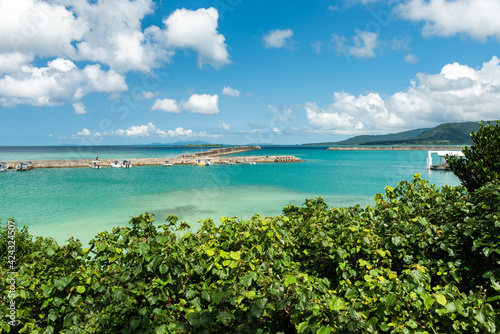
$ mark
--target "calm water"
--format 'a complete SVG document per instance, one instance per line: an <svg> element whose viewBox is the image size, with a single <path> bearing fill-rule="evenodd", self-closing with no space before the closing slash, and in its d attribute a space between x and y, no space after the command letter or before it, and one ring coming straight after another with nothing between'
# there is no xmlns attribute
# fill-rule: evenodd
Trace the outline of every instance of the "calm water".
<svg viewBox="0 0 500 334"><path fill-rule="evenodd" d="M429 171L425 168L427 151L326 151L326 147L270 146L258 151L248 152L242 155L295 155L306 161L301 163L244 165L188 166L175 166L167 168L159 166L134 167L130 169L105 168L98 170L86 168L37 169L27 172L8 171L0 174L0 218L5 221L14 216L19 224L27 224L33 235L52 236L59 242L66 240L72 235L86 242L100 231L111 230L113 226L126 225L130 217L146 212L155 213L157 223L162 223L168 215L173 214L186 221L196 230L200 219L213 218L216 222L223 216L236 216L248 220L256 211L264 216L280 214L283 207L290 203L301 205L306 198L324 197L330 206L342 206L358 204L373 204L373 197L376 193L383 192L386 185L395 186L398 181L411 179L415 173L421 173L424 178L439 186L446 184L458 185L459 181L451 172ZM97 153L100 158L170 157L189 151L201 151L195 148L191 149L156 146L110 146L87 148L63 147L0 148L0 160L83 159L93 159Z"/></svg>

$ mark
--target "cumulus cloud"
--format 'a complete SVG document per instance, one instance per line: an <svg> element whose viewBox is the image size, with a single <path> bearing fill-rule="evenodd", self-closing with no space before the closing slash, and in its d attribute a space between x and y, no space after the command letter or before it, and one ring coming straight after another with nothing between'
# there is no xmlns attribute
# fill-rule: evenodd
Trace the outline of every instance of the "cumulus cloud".
<svg viewBox="0 0 500 334"><path fill-rule="evenodd" d="M76 114L87 114L86 109L83 103L77 102L79 103L74 103L73 106L74 109Z"/></svg>
<svg viewBox="0 0 500 334"><path fill-rule="evenodd" d="M263 38L264 42L264 46L266 49L271 48L275 48L290 47L292 42L293 31L290 29L286 29L284 30L273 30L268 32Z"/></svg>
<svg viewBox="0 0 500 334"><path fill-rule="evenodd" d="M230 129L230 125L225 123L223 123L218 127L224 129L225 131L229 131Z"/></svg>
<svg viewBox="0 0 500 334"><path fill-rule="evenodd" d="M375 56L375 50L379 45L378 34L376 33L364 31L357 31L355 36L352 39L352 45L346 37L333 34L331 44L334 45L337 51L338 55L351 56L358 58L369 58Z"/></svg>
<svg viewBox="0 0 500 334"><path fill-rule="evenodd" d="M7 74L0 78L0 96L2 96L0 103L4 106L12 106L18 104L28 104L36 106L51 106L74 101L79 100L86 95L92 92L120 92L128 89L123 75L118 74L111 70L106 72L101 69L99 65L88 65L82 70L78 69L72 61L65 59L58 58L47 63L47 67L38 68L30 65L26 65L16 72Z"/></svg>
<svg viewBox="0 0 500 334"><path fill-rule="evenodd" d="M310 124L317 129L326 130L336 133L350 134L361 133L366 130L378 130L379 132L433 126L440 123L466 121L489 120L498 118L498 106L500 102L500 61L496 56L489 61L484 63L482 68L476 70L468 66L455 63L445 65L440 72L436 74L418 73L411 86L404 91L398 92L384 99L377 93L355 96L344 92L334 93L334 101L327 109L321 109L314 103L306 103L306 115Z"/></svg>
<svg viewBox="0 0 500 334"><path fill-rule="evenodd" d="M146 125L132 126L126 129L120 129L110 132L105 132L91 131L86 128L79 132L70 136L73 139L99 138L106 137L118 137L137 138L141 137L174 138L189 138L194 137L207 138L218 137L219 135L202 132L196 133L190 129L185 129L182 127L175 128L177 129L165 131L158 128L152 123L147 123Z"/></svg>
<svg viewBox="0 0 500 334"><path fill-rule="evenodd" d="M425 22L422 32L425 36L435 35L442 36L452 36L458 34L464 34L479 40L484 40L488 37L493 37L500 38L500 20L497 19L500 15L500 2L493 0L432 0L428 1L418 0L409 0L396 7L396 12L404 18L414 21L423 21Z"/></svg>
<svg viewBox="0 0 500 334"><path fill-rule="evenodd" d="M187 101L182 103L182 108L190 111L197 114L208 115L219 114L218 103L219 95L211 95L205 94L201 95L197 94L193 94Z"/></svg>
<svg viewBox="0 0 500 334"><path fill-rule="evenodd" d="M224 95L234 97L239 97L240 95L240 91L233 89L229 87L224 87L222 91L222 95Z"/></svg>
<svg viewBox="0 0 500 334"><path fill-rule="evenodd" d="M209 64L216 68L230 63L224 36L217 31L218 19L218 11L214 8L207 9L200 9L193 11L185 9L179 9L173 12L164 22L166 29L165 35L168 45L175 48L186 49L194 49L198 54L198 66L201 67L205 64Z"/></svg>
<svg viewBox="0 0 500 334"><path fill-rule="evenodd" d="M181 111L178 105L174 99L170 99L164 98L166 99L157 99L153 105L151 109L151 111L159 110L162 111L173 113L180 113Z"/></svg>
<svg viewBox="0 0 500 334"><path fill-rule="evenodd" d="M192 49L198 54L198 66L208 64L218 68L230 62L224 36L217 31L218 13L214 8L191 10L183 9L177 10L163 20L164 26L147 26L144 21L147 15L153 14L156 5L153 0L101 0L97 1L81 0L0 0L0 87L0 101L4 107L24 103L39 106L70 102L75 103L89 92L113 93L126 90L125 74L131 71L148 73L153 69L170 62L178 49ZM56 61L50 69L36 67L32 62L36 60ZM5 87L5 83L16 84L10 88ZM154 98L149 92L144 98ZM78 92L71 91L77 86ZM32 92L27 91L28 85Z"/></svg>

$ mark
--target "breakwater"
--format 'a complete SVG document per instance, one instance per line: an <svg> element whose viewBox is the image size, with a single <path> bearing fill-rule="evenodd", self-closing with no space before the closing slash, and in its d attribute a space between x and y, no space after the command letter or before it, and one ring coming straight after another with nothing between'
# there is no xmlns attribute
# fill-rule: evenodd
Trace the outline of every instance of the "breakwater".
<svg viewBox="0 0 500 334"><path fill-rule="evenodd" d="M370 146L366 147L362 146L358 146L354 147L330 147L326 150L343 151L363 151L368 150L372 151L391 150L444 150L450 151L451 150L456 150L461 151L463 147L455 146Z"/></svg>
<svg viewBox="0 0 500 334"><path fill-rule="evenodd" d="M206 151L187 154L182 154L176 157L166 158L130 158L131 162L133 166L142 166L161 165L163 161L167 161L173 165L188 165L193 164L198 160L210 160L215 164L238 163L247 163L251 162L260 163L285 162L302 162L300 158L293 156L266 156L226 157L226 155L234 154L258 149L262 149L258 146L239 146L237 147L232 147L213 149ZM80 159L78 160L32 160L31 162L34 168L60 168L83 167L89 167L89 163L95 159ZM99 164L104 167L108 167L112 163L116 161L120 162L120 159L99 159ZM6 164L9 169L14 169L21 161L7 161Z"/></svg>

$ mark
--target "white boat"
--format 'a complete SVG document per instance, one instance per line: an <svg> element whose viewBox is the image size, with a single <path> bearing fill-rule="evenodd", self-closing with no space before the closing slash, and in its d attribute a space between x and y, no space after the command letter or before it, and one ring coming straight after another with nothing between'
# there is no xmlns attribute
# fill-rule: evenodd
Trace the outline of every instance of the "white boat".
<svg viewBox="0 0 500 334"><path fill-rule="evenodd" d="M122 167L120 163L118 161L114 161L114 162L110 164L110 167L114 168L118 168Z"/></svg>
<svg viewBox="0 0 500 334"><path fill-rule="evenodd" d="M132 167L132 163L131 160L127 159L122 159L121 162L121 167L126 168L130 168Z"/></svg>
<svg viewBox="0 0 500 334"><path fill-rule="evenodd" d="M206 159L205 162L206 165L209 166L214 165L214 162L209 159Z"/></svg>
<svg viewBox="0 0 500 334"><path fill-rule="evenodd" d="M16 166L16 170L19 171L28 171L32 169L33 169L33 167L31 161L21 161L19 165Z"/></svg>
<svg viewBox="0 0 500 334"><path fill-rule="evenodd" d="M255 165L256 163L256 162L249 160L245 159L240 163L245 164Z"/></svg>
<svg viewBox="0 0 500 334"><path fill-rule="evenodd" d="M0 162L0 172L5 172L7 168L6 162Z"/></svg>
<svg viewBox="0 0 500 334"><path fill-rule="evenodd" d="M227 160L223 162L226 164L229 165L234 165L237 163L233 160Z"/></svg>
<svg viewBox="0 0 500 334"><path fill-rule="evenodd" d="M95 161L91 161L89 164L89 167L95 169L99 169L103 167L100 165L100 161L96 160Z"/></svg>
<svg viewBox="0 0 500 334"><path fill-rule="evenodd" d="M206 162L203 160L199 159L195 161L194 164L198 166L206 166Z"/></svg>
<svg viewBox="0 0 500 334"><path fill-rule="evenodd" d="M165 160L161 165L165 167L169 167L172 166L172 162L171 164L168 160Z"/></svg>

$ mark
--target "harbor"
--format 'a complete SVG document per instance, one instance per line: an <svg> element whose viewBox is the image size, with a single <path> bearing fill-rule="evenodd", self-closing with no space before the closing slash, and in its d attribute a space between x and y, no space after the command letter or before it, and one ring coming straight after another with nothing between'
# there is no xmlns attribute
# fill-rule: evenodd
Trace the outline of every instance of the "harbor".
<svg viewBox="0 0 500 334"><path fill-rule="evenodd" d="M176 157L164 158L139 158L117 159L119 158L93 159L61 160L35 160L31 161L33 168L60 168L89 167L96 168L96 163L101 167L110 167L118 161L128 160L134 166L146 166L161 165L168 161L168 165L189 165L196 164L201 160L207 160L215 164L236 164L277 163L302 162L302 159L294 156L281 156L277 155L267 156L240 156L228 157L228 155L236 154L261 149L261 146L237 146L235 147L228 147L212 149L207 151L181 154ZM7 169L14 169L19 165L19 161L6 161L4 164Z"/></svg>

